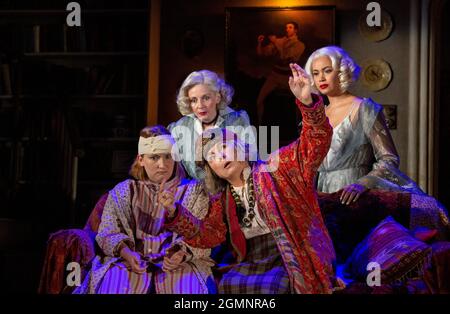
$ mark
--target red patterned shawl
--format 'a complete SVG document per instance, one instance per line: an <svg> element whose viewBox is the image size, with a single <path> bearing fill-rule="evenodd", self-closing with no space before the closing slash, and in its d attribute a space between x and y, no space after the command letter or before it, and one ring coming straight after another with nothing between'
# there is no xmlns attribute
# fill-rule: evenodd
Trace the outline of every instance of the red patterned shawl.
<svg viewBox="0 0 450 314"><path fill-rule="evenodd" d="M252 170L256 191L258 206L275 239L287 270L295 293L331 293L334 283L334 275L333 264L335 257L334 249L319 208L314 183L314 176L329 148L332 133L332 129L325 115L323 103L320 97L312 107L307 107L297 102L303 116L303 126L300 138L288 146L282 148L265 163L257 163ZM226 239L227 225L232 246L239 260L245 259L246 242L236 216L236 205L228 191L213 199L208 216L202 221L196 219L181 206L177 206L177 216L166 224L168 228L185 236L189 245L201 247L214 247ZM278 160L278 168L271 172L265 171Z"/></svg>

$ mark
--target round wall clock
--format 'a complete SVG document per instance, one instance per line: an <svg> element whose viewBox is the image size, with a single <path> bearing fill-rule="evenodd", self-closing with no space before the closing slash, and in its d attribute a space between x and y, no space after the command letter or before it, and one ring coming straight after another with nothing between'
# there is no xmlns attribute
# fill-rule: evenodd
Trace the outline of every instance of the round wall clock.
<svg viewBox="0 0 450 314"><path fill-rule="evenodd" d="M379 91L384 89L388 86L392 79L392 70L389 64L385 61L381 59L370 59L362 62L361 67L362 65L361 80L363 85L372 91Z"/></svg>
<svg viewBox="0 0 450 314"><path fill-rule="evenodd" d="M387 39L391 34L393 30L394 25L392 17L386 10L382 9L381 12L381 26L369 26L367 22L367 17L371 12L368 11L362 14L359 19L359 31L362 36L368 40L374 42L378 42Z"/></svg>

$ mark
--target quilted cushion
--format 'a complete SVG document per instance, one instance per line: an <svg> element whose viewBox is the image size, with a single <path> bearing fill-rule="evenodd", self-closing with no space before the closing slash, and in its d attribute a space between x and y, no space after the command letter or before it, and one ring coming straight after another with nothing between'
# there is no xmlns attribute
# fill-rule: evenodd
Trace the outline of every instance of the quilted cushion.
<svg viewBox="0 0 450 314"><path fill-rule="evenodd" d="M347 262L346 268L346 272L360 281L365 282L369 272L367 269L368 263L375 262L380 265L381 275L381 284L387 284L413 276L423 272L423 268L429 257L431 252L431 247L425 243L413 237L408 230L398 223L390 216L389 216L376 226L362 242L358 244Z"/></svg>
<svg viewBox="0 0 450 314"><path fill-rule="evenodd" d="M61 230L55 233L51 234L47 244L47 248L38 292L48 294L58 294L64 291L68 292L72 289L65 289L67 272L66 267L69 262L76 262L80 264L82 270L81 279L83 279L89 266L90 261L94 258L95 254L94 243L88 231L77 229L68 229L66 230Z"/></svg>
<svg viewBox="0 0 450 314"><path fill-rule="evenodd" d="M358 201L354 202L349 205L343 205L340 201L340 196L343 190L333 193L318 193L318 198L321 210L335 249L338 264L344 264L356 247L378 223L390 215L398 222L404 226L409 226L411 196L409 193L375 190L369 190L362 194Z"/></svg>

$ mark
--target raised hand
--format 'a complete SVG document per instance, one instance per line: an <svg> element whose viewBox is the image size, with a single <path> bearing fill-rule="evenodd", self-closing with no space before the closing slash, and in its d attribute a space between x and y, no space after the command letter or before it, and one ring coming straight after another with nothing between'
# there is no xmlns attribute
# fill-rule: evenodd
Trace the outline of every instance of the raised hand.
<svg viewBox="0 0 450 314"><path fill-rule="evenodd" d="M303 69L298 65L294 63L291 63L290 66L293 75L289 77L289 86L292 92L297 99L301 102L306 105L310 105L313 101L311 95L311 79L304 69Z"/></svg>
<svg viewBox="0 0 450 314"><path fill-rule="evenodd" d="M163 208L167 210L169 214L169 216L173 216L175 212L175 197L174 193L168 190L164 190L164 185L167 181L165 179L161 184L159 190L158 197L158 201L163 207Z"/></svg>

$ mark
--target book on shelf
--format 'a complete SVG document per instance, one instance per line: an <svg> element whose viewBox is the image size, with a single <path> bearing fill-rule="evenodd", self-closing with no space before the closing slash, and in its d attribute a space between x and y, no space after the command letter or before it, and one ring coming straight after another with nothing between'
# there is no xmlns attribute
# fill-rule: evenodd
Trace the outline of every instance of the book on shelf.
<svg viewBox="0 0 450 314"><path fill-rule="evenodd" d="M1 90L1 95L12 95L11 73L11 71L10 64L6 63L5 64L1 64L0 78L1 82L0 86Z"/></svg>
<svg viewBox="0 0 450 314"><path fill-rule="evenodd" d="M34 47L33 52L35 53L39 53L40 51L40 25L34 25L33 28L33 33Z"/></svg>
<svg viewBox="0 0 450 314"><path fill-rule="evenodd" d="M63 25L59 24L42 24L38 25L24 25L22 29L23 47L23 51L27 53L57 52L60 52L64 50L64 30Z"/></svg>

